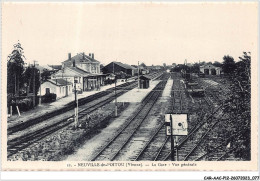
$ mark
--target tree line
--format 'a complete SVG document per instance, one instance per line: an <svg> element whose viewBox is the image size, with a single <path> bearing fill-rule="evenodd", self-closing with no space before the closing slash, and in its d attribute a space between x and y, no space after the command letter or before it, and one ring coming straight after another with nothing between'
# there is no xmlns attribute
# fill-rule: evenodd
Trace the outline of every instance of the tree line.
<svg viewBox="0 0 260 181"><path fill-rule="evenodd" d="M19 107L23 108L34 107L37 103L37 99L32 99L37 97L37 93L39 89L40 85L40 71L34 66L26 66L25 61L24 63L25 58L23 49L20 43L18 42L19 43L13 45L13 49L11 53L8 55L7 60L7 101L8 107L12 105L24 105Z"/></svg>
<svg viewBox="0 0 260 181"><path fill-rule="evenodd" d="M215 63L210 62L200 61L193 64L188 65L184 63L185 64L179 64L172 68L171 71L172 72L179 72L183 69L185 69L189 71L191 73L203 73L201 72L200 71L200 66L207 65L205 64L210 64L216 67L221 67L222 69L222 73L228 75L232 74L240 65L238 64L241 64L240 61L236 63L233 57L228 55L225 55L223 58L223 59L222 63L217 61L213 62Z"/></svg>

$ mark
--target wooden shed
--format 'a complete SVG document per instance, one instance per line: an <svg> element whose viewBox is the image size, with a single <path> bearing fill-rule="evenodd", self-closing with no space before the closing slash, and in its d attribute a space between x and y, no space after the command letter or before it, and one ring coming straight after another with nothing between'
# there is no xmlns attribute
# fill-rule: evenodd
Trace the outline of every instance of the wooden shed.
<svg viewBox="0 0 260 181"><path fill-rule="evenodd" d="M139 85L140 87L138 88L143 89L148 89L149 87L150 82L151 78L150 77L146 75L143 75L139 77Z"/></svg>

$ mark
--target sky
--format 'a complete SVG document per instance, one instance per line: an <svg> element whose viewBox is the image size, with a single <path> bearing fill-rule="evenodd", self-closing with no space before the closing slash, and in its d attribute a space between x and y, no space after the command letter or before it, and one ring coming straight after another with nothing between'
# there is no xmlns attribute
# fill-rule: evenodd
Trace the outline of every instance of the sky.
<svg viewBox="0 0 260 181"><path fill-rule="evenodd" d="M27 63L36 60L40 64L47 65L45 64L57 65L68 58L68 53L75 55L81 52L85 52L85 54L94 53L96 59L105 65L112 61L119 61L123 63L132 64L136 65L138 61L150 65L163 65L163 63L170 65L173 63L181 64L186 58L188 63L201 61L212 62L216 61L223 62L223 55L228 55L233 56L236 61L245 50L257 54L258 31L257 28L258 23L257 14L258 8L257 3L212 3L206 2L204 3L101 3L5 3L2 7L2 57L3 62L11 52L15 43L19 41L24 49L24 53Z"/></svg>

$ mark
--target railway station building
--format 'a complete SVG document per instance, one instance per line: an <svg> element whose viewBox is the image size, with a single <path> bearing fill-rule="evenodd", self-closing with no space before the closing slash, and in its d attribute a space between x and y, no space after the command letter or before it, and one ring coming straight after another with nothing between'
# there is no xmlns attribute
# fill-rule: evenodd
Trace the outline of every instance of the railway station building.
<svg viewBox="0 0 260 181"><path fill-rule="evenodd" d="M129 77L133 76L138 73L138 69L130 65L121 63L122 62L112 62L107 65L103 67L102 72L105 74L111 73L115 73L116 75L120 73L124 73Z"/></svg>
<svg viewBox="0 0 260 181"><path fill-rule="evenodd" d="M105 75L101 74L100 71L100 62L94 59L94 54L89 54L89 56L85 55L85 53L80 53L73 57L72 58L70 52L68 55L68 60L65 60L62 64L62 69L51 76L51 79L55 79L60 78L64 79L72 83L73 87L76 86L77 90L86 91L97 90L102 86L104 85Z"/></svg>
<svg viewBox="0 0 260 181"><path fill-rule="evenodd" d="M200 72L204 73L206 75L220 75L222 70L221 67L217 67L211 64L207 64L200 66Z"/></svg>

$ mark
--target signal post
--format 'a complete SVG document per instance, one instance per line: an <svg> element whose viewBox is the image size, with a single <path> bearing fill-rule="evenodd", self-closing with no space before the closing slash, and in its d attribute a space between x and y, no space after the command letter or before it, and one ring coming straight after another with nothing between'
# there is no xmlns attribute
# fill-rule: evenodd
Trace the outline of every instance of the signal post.
<svg viewBox="0 0 260 181"><path fill-rule="evenodd" d="M175 147L174 141L174 137L175 137L176 145L179 143L177 142L178 136L187 136L188 134L188 122L187 124L188 118L188 114L186 113L176 113L172 114L165 114L166 136L170 136L171 140L171 161L175 161L174 155L175 153L174 147ZM176 161L178 161L178 149L176 146L176 154L177 156Z"/></svg>

